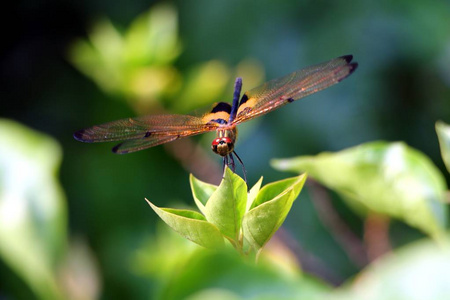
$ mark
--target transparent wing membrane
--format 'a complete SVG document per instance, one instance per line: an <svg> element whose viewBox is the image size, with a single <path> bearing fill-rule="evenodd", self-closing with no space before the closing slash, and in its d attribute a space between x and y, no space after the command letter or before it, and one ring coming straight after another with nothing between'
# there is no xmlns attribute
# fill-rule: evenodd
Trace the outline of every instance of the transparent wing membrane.
<svg viewBox="0 0 450 300"><path fill-rule="evenodd" d="M121 154L133 152L159 145L184 137L195 135L205 132L215 130L219 125L215 123L211 123L205 124L202 118L188 115L151 115L142 117L123 119L95 126L75 132L74 137L78 140L84 142L97 142L120 141L126 141L113 148L113 152Z"/></svg>
<svg viewBox="0 0 450 300"><path fill-rule="evenodd" d="M121 143L116 146L112 149L113 152L119 154L124 154L139 151L173 141L180 138L181 136L176 135L174 136L156 136L134 140L129 140Z"/></svg>
<svg viewBox="0 0 450 300"><path fill-rule="evenodd" d="M245 92L242 98L234 123L237 124L248 120L255 117L269 112L281 106L309 95L324 89L339 82L351 74L357 68L357 63L351 63L353 57L350 55L339 57L327 62L309 67L292 73L280 78L272 80L258 87Z"/></svg>
<svg viewBox="0 0 450 300"><path fill-rule="evenodd" d="M147 138L153 135L158 135L154 138L160 138L163 136L186 136L199 133L205 131L211 131L217 129L217 124L206 124L198 117L187 115L151 115L142 117L123 119L95 126L75 132L74 136L77 140L85 142L98 142L119 141L136 139Z"/></svg>

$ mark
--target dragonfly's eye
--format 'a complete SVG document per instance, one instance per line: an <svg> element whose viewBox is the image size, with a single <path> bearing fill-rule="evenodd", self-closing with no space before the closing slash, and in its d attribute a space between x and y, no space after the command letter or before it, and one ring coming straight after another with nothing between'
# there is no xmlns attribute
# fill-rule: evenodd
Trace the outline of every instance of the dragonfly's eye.
<svg viewBox="0 0 450 300"><path fill-rule="evenodd" d="M211 146L213 151L218 154L222 156L226 156L234 150L234 143L231 138L227 137L221 137L223 138L218 138L214 139Z"/></svg>

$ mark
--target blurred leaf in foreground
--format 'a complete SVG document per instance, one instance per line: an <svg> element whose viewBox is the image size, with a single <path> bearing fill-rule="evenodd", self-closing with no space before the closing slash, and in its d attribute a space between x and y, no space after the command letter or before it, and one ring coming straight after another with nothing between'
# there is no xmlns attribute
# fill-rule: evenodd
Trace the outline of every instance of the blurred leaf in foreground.
<svg viewBox="0 0 450 300"><path fill-rule="evenodd" d="M157 287L154 294L147 296L152 299L190 299L194 300L207 299L302 299L309 300L318 299L330 290L329 286L302 273L297 268L295 273L287 271L276 261L268 259L264 255L257 264L252 264L242 258L229 248L224 248L218 251L213 251L200 247L181 238L172 231L162 229L154 240L149 240L142 248L137 251L133 261L134 269L142 275L146 275L157 282Z"/></svg>
<svg viewBox="0 0 450 300"><path fill-rule="evenodd" d="M442 157L448 171L450 174L450 126L445 123L441 121L437 121L435 126L440 146L441 154Z"/></svg>
<svg viewBox="0 0 450 300"><path fill-rule="evenodd" d="M163 291L161 299L185 299L189 296L193 299L215 299L221 295L233 296L237 299L309 299L315 299L329 290L328 286L307 276L285 274L275 266L262 262L256 265L245 262L235 253L228 251L211 252L200 248L182 268L178 270L171 279L171 284ZM215 297L209 298L212 294Z"/></svg>
<svg viewBox="0 0 450 300"><path fill-rule="evenodd" d="M66 209L63 191L56 177L62 155L59 145L51 138L10 120L0 119L0 184L0 258L26 282L39 299L59 299L61 291L56 282L54 271L66 247Z"/></svg>
<svg viewBox="0 0 450 300"><path fill-rule="evenodd" d="M444 195L446 188L445 180L440 172L427 156L403 143L389 143L380 141L365 144L335 153L322 153L315 156L301 156L296 158L272 160L272 164L276 169L297 172L308 172L311 176L322 184L340 194L354 208L360 212L367 210L397 218L433 236L439 235L443 232L446 222L446 207L444 203Z"/></svg>
<svg viewBox="0 0 450 300"><path fill-rule="evenodd" d="M414 243L382 258L371 265L359 275L342 293L338 293L341 299L373 300L378 299L415 300L429 299L438 300L448 299L450 292L450 249L447 247L440 247L428 240ZM335 299L333 296L327 299Z"/></svg>

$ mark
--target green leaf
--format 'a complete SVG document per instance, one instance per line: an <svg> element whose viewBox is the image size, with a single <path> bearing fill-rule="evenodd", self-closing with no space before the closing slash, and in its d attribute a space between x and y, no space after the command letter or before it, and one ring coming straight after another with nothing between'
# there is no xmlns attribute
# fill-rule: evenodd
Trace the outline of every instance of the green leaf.
<svg viewBox="0 0 450 300"><path fill-rule="evenodd" d="M316 156L303 156L291 159L277 160L271 162L276 169L300 172L306 171L314 178L324 185L340 194L353 208L359 207L400 219L412 226L416 227L431 235L439 235L443 231L446 221L446 208L443 202L446 186L443 176L427 156L403 143L372 142L335 153L322 153Z"/></svg>
<svg viewBox="0 0 450 300"><path fill-rule="evenodd" d="M137 17L130 26L126 33L125 38L123 57L127 66L141 66L150 64L159 65L170 64L181 53L181 46L178 37L178 18L176 10L173 6L165 4L155 6L150 10Z"/></svg>
<svg viewBox="0 0 450 300"><path fill-rule="evenodd" d="M146 199L146 200L151 207L167 225L184 237L204 247L214 249L221 248L224 244L223 237L218 228L212 224L206 221L205 217L200 213L193 211L176 209L166 208L159 208Z"/></svg>
<svg viewBox="0 0 450 300"><path fill-rule="evenodd" d="M263 187L252 204L251 209L256 207L263 203L264 203L273 199L298 184L299 177L295 177L289 178L274 182L268 184ZM299 193L304 183L302 183L298 192ZM306 175L304 179L306 181Z"/></svg>
<svg viewBox="0 0 450 300"><path fill-rule="evenodd" d="M305 174L299 176L271 183L263 187L256 198L251 209L245 215L243 221L243 227L244 237L257 251L264 246L283 223L295 200L298 196L302 188L307 177Z"/></svg>
<svg viewBox="0 0 450 300"><path fill-rule="evenodd" d="M190 184L194 200L196 204L200 211L204 214L205 212L205 207L204 207L211 196L218 187L218 186L203 182L194 177L191 173L190 176Z"/></svg>
<svg viewBox="0 0 450 300"><path fill-rule="evenodd" d="M310 276L302 276L298 274L287 274L278 265L262 260L257 264L249 263L233 252L228 248L221 251L197 251L190 256L189 260L176 269L172 276L163 287L159 299L237 299L250 299L254 300L285 299L307 300L316 299L329 299L325 296L330 292L330 287L321 281L314 279Z"/></svg>
<svg viewBox="0 0 450 300"><path fill-rule="evenodd" d="M171 65L181 52L181 44L178 37L177 11L171 5L157 5L134 20L124 35L116 29L110 20L104 18L96 23L94 27L89 31L89 40L81 39L73 43L69 52L70 59L77 68L93 80L106 92L121 94L135 100L147 102L158 99L177 90L181 84L180 73Z"/></svg>
<svg viewBox="0 0 450 300"><path fill-rule="evenodd" d="M205 207L205 215L207 220L217 226L224 236L232 240L237 241L241 227L242 219L245 212L247 197L247 186L243 179L226 167L224 173L224 177L219 186L214 192Z"/></svg>
<svg viewBox="0 0 450 300"><path fill-rule="evenodd" d="M74 42L70 49L69 53L70 59L75 66L104 90L108 92L115 93L120 92L124 85L125 77L123 67L123 63L121 58L123 49L123 38L111 22L107 19L102 19L95 24L94 28L90 30L89 36L89 40L80 39Z"/></svg>
<svg viewBox="0 0 450 300"><path fill-rule="evenodd" d="M445 123L441 121L437 121L435 126L440 146L441 155L448 171L450 174L450 126Z"/></svg>
<svg viewBox="0 0 450 300"><path fill-rule="evenodd" d="M61 293L55 278L55 266L59 263L66 246L66 205L63 190L56 176L62 157L61 149L57 142L48 136L37 132L10 120L0 119L0 258L29 285L38 298L45 299L61 299Z"/></svg>
<svg viewBox="0 0 450 300"><path fill-rule="evenodd" d="M381 299L411 300L432 299L447 299L450 294L450 249L447 247L441 247L427 240L414 243L398 250L395 254L388 255L381 258L366 268L351 285L348 285L348 289L344 290L340 299L366 299L370 300Z"/></svg>
<svg viewBox="0 0 450 300"><path fill-rule="evenodd" d="M261 184L262 186L263 177L261 177L253 187L252 187L248 193L247 200L246 212L251 208L254 201L260 190Z"/></svg>

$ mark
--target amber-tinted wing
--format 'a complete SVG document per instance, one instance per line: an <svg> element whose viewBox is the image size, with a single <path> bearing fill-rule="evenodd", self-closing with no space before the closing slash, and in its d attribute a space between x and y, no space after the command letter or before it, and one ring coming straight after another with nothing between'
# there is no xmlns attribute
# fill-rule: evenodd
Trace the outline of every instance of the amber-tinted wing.
<svg viewBox="0 0 450 300"><path fill-rule="evenodd" d="M163 136L161 135L157 136L155 135L151 137L129 140L125 141L115 146L112 150L115 153L120 154L124 154L138 151L166 143L176 140L183 136L177 135L173 135Z"/></svg>
<svg viewBox="0 0 450 300"><path fill-rule="evenodd" d="M237 115L232 123L237 124L269 112L286 104L299 99L326 88L339 82L351 74L357 68L357 63L351 63L353 57L350 55L339 57L327 62L309 67L292 73L283 77L272 80L258 87L244 93L238 108Z"/></svg>
<svg viewBox="0 0 450 300"><path fill-rule="evenodd" d="M74 134L75 139L84 142L97 142L120 141L126 141L113 148L113 152L122 154L141 150L166 143L181 138L215 130L219 125L213 122L207 122L206 114L204 117L199 117L187 115L152 115L142 117L123 119L95 126L79 131Z"/></svg>

